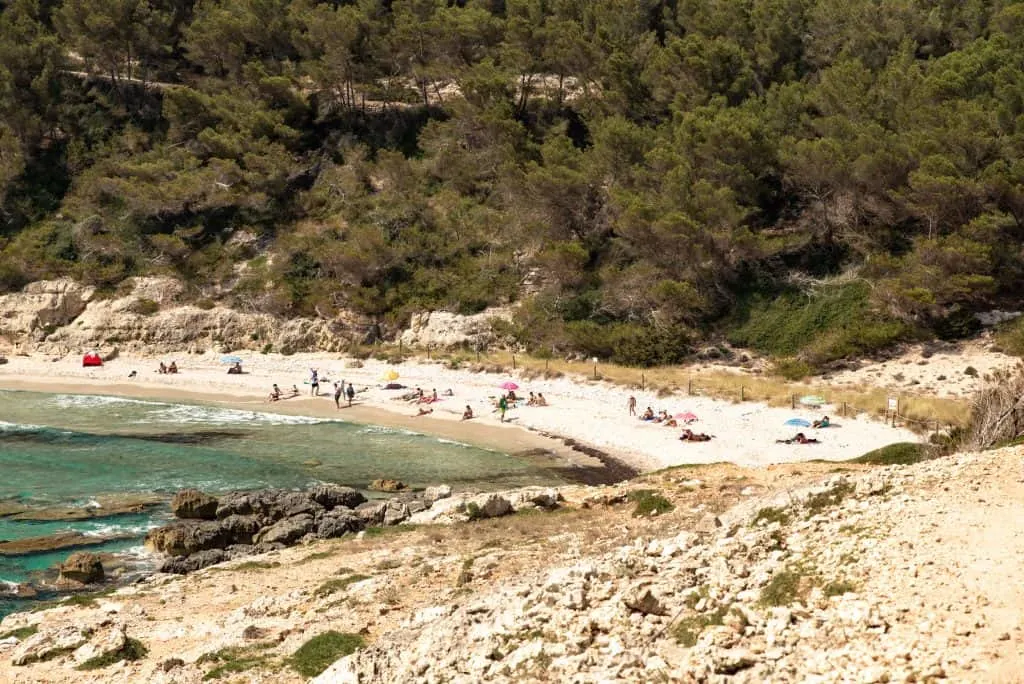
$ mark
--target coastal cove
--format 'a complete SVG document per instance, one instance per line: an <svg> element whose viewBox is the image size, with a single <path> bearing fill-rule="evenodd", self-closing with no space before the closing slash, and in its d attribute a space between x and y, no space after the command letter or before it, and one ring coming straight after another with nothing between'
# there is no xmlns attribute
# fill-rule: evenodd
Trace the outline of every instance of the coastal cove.
<svg viewBox="0 0 1024 684"><path fill-rule="evenodd" d="M145 532L169 520L166 502L178 489L197 486L214 493L272 487L299 489L330 481L365 489L371 480L383 477L400 478L415 489L443 482L458 490L485 491L525 485L559 485L571 481L572 472L586 472L538 445L553 442L528 433L507 442L520 450L519 455L402 428L339 420L336 414L316 416L315 403L295 404L291 411L277 412L240 401L217 403L181 403L186 397L151 396L145 398L100 394L54 393L0 389L0 468L6 475L0 483L0 539L8 542L0 545L0 616L28 606L29 602L11 597L19 583L45 584L46 572L78 548L115 555L114 564L122 567L122 581L153 569L152 559L140 548ZM34 599L52 598L45 589Z"/></svg>

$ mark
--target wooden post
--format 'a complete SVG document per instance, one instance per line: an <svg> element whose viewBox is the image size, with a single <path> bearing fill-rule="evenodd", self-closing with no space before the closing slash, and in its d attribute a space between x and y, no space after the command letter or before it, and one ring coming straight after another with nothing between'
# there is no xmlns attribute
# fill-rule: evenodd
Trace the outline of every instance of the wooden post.
<svg viewBox="0 0 1024 684"><path fill-rule="evenodd" d="M795 410L796 400L796 395L794 394L792 395L791 396L791 409Z"/></svg>
<svg viewBox="0 0 1024 684"><path fill-rule="evenodd" d="M645 389L645 375L646 374L642 373L641 378L641 390L644 391Z"/></svg>
<svg viewBox="0 0 1024 684"><path fill-rule="evenodd" d="M745 399L745 390L744 386L741 385L740 390L740 398L741 402L746 400Z"/></svg>
<svg viewBox="0 0 1024 684"><path fill-rule="evenodd" d="M512 357L512 365L514 371L516 368L516 362L514 353L513 353L511 359Z"/></svg>
<svg viewBox="0 0 1024 684"><path fill-rule="evenodd" d="M549 360L547 359L545 359L545 371L546 373L549 369Z"/></svg>
<svg viewBox="0 0 1024 684"><path fill-rule="evenodd" d="M693 393L692 388L692 378L688 378L688 395L692 396Z"/></svg>
<svg viewBox="0 0 1024 684"><path fill-rule="evenodd" d="M426 352L427 358L429 361L431 358L431 345L427 344L426 348Z"/></svg>
<svg viewBox="0 0 1024 684"><path fill-rule="evenodd" d="M847 415L847 402L844 401L842 405L841 413L842 417L846 417Z"/></svg>
<svg viewBox="0 0 1024 684"><path fill-rule="evenodd" d="M403 353L403 344L401 339L399 339L399 357L402 357Z"/></svg>
<svg viewBox="0 0 1024 684"><path fill-rule="evenodd" d="M598 378L598 367L596 361L594 364L594 379L597 380Z"/></svg>

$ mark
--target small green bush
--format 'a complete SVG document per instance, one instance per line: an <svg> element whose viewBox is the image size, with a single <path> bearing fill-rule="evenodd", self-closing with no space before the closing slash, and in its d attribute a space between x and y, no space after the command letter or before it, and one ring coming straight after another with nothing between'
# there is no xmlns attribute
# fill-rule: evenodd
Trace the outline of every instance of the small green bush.
<svg viewBox="0 0 1024 684"><path fill-rule="evenodd" d="M762 589L760 596L760 603L764 606L784 606L789 605L801 598L806 575L794 568L788 568L776 573Z"/></svg>
<svg viewBox="0 0 1024 684"><path fill-rule="evenodd" d="M0 640L11 638L11 637L16 638L20 641L25 639L33 635L38 632L38 625L30 625L25 627L20 628L9 631L0 635Z"/></svg>
<svg viewBox="0 0 1024 684"><path fill-rule="evenodd" d="M133 313L140 315L149 316L159 312L160 306L156 301L145 298L136 299L129 307L129 310Z"/></svg>
<svg viewBox="0 0 1024 684"><path fill-rule="evenodd" d="M729 608L728 606L721 606L709 613L699 614L682 619L673 626L671 633L679 644L688 648L694 647L702 632L708 627L722 625Z"/></svg>
<svg viewBox="0 0 1024 684"><path fill-rule="evenodd" d="M369 576L360 574L353 574L346 577L328 580L320 585L314 592L315 597L321 598L343 590L353 584L370 578Z"/></svg>
<svg viewBox="0 0 1024 684"><path fill-rule="evenodd" d="M203 654L196 660L196 664L217 663L215 667L205 674L203 679L209 681L246 671L267 665L270 661L270 657L260 651L272 648L276 645L267 641L240 647L226 647L217 651Z"/></svg>
<svg viewBox="0 0 1024 684"><path fill-rule="evenodd" d="M642 517L658 515L671 511L674 507L670 501L654 490L635 490L629 493L629 499L636 504L633 513L633 517Z"/></svg>
<svg viewBox="0 0 1024 684"><path fill-rule="evenodd" d="M828 583L823 588L824 596L831 597L838 596L856 591L855 585L848 581L842 580Z"/></svg>
<svg viewBox="0 0 1024 684"><path fill-rule="evenodd" d="M964 371L964 375L971 377L977 377L980 373L972 366L967 366Z"/></svg>
<svg viewBox="0 0 1024 684"><path fill-rule="evenodd" d="M812 515L819 513L827 508L835 506L841 503L845 497L854 491L854 485L847 483L842 483L829 490L811 495L804 504Z"/></svg>
<svg viewBox="0 0 1024 684"><path fill-rule="evenodd" d="M776 360L773 364L772 369L772 373L791 381L799 381L813 374L814 370L808 362L795 358L782 358Z"/></svg>
<svg viewBox="0 0 1024 684"><path fill-rule="evenodd" d="M783 525L789 524L791 518L788 512L782 508L770 507L766 507L759 510L752 521L753 526L762 523L769 524L777 522Z"/></svg>
<svg viewBox="0 0 1024 684"><path fill-rule="evenodd" d="M357 634L328 631L309 640L294 653L289 659L289 663L293 669L301 675L307 677L316 677L336 660L352 653L364 646L363 637Z"/></svg>
<svg viewBox="0 0 1024 684"><path fill-rule="evenodd" d="M147 655L148 650L142 642L133 638L127 638L125 644L120 650L94 657L81 664L77 669L82 671L86 671L104 668L121 661L135 661L143 658Z"/></svg>
<svg viewBox="0 0 1024 684"><path fill-rule="evenodd" d="M847 461L853 463L876 465L904 465L916 463L926 460L932 456L933 449L927 445L909 442L902 442L888 445Z"/></svg>

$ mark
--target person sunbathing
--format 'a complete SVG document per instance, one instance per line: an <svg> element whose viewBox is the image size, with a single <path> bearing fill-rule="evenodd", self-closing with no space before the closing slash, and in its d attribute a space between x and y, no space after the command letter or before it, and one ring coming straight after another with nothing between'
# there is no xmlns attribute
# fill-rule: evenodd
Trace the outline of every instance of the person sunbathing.
<svg viewBox="0 0 1024 684"><path fill-rule="evenodd" d="M682 434L679 436L680 441L699 442L704 442L712 440L712 436L702 433L695 433L688 428L683 430Z"/></svg>
<svg viewBox="0 0 1024 684"><path fill-rule="evenodd" d="M301 393L300 392L296 385L293 384L293 388L291 389L291 393L288 398L294 397L299 395Z"/></svg>
<svg viewBox="0 0 1024 684"><path fill-rule="evenodd" d="M418 409L418 412L415 417L426 415L433 413L433 409L431 408L424 408L422 407Z"/></svg>
<svg viewBox="0 0 1024 684"><path fill-rule="evenodd" d="M242 374L243 372L242 367L240 362L235 362L227 371L228 374Z"/></svg>
<svg viewBox="0 0 1024 684"><path fill-rule="evenodd" d="M664 426L669 427L678 427L677 419L673 418L669 418L667 419L669 420L665 421Z"/></svg>
<svg viewBox="0 0 1024 684"><path fill-rule="evenodd" d="M469 420L474 418L474 414L471 406L467 405L464 412L462 416L462 420Z"/></svg>
<svg viewBox="0 0 1024 684"><path fill-rule="evenodd" d="M514 390L509 390L507 397L509 402L516 402L518 399L516 395Z"/></svg>
<svg viewBox="0 0 1024 684"><path fill-rule="evenodd" d="M792 444L794 443L799 444L815 444L820 442L816 439L812 438L808 438L801 432L796 434L793 438L782 440L776 440L777 443Z"/></svg>
<svg viewBox="0 0 1024 684"><path fill-rule="evenodd" d="M830 421L827 415L820 420L814 421L812 426L815 428L826 428L830 427Z"/></svg>
<svg viewBox="0 0 1024 684"><path fill-rule="evenodd" d="M655 416L653 411L651 407L647 407L643 414L639 417L641 421L650 421L654 420Z"/></svg>

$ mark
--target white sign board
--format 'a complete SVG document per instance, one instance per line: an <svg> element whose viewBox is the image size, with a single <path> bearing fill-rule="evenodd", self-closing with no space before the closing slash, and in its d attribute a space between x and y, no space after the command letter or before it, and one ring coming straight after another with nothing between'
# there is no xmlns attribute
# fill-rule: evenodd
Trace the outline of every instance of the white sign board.
<svg viewBox="0 0 1024 684"><path fill-rule="evenodd" d="M888 410L893 411L898 411L898 398L889 397L887 401L887 406Z"/></svg>

